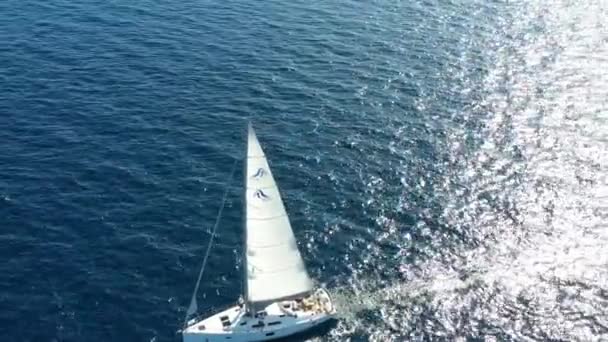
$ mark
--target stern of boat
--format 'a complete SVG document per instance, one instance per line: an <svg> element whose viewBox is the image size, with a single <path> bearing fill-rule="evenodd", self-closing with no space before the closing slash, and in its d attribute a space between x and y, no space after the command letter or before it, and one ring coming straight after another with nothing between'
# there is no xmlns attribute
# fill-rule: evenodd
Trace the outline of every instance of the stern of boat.
<svg viewBox="0 0 608 342"><path fill-rule="evenodd" d="M319 302L321 305L322 311L328 315L333 317L336 313L336 309L333 301L330 294L329 293L325 288L320 288L315 291L315 295L319 298Z"/></svg>

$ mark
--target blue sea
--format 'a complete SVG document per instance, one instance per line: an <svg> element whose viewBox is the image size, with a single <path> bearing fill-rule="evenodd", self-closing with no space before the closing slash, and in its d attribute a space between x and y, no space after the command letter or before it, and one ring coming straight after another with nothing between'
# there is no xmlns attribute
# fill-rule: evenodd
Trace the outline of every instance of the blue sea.
<svg viewBox="0 0 608 342"><path fill-rule="evenodd" d="M181 327L225 187L230 192L197 299L202 311L232 304L242 291L241 162L247 120L253 123L283 195L299 246L311 276L331 291L341 313L333 329L311 341L607 341L608 332L608 3L603 0L322 1L164 0L3 0L0 4L0 340L5 341L179 341ZM234 160L239 164L235 178L228 180Z"/></svg>

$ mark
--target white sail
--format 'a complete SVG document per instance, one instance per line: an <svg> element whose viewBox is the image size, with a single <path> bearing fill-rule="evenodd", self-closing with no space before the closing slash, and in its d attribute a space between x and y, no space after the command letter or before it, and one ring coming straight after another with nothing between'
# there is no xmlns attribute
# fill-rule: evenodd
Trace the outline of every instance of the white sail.
<svg viewBox="0 0 608 342"><path fill-rule="evenodd" d="M267 160L251 125L249 124L245 182L246 190L245 196L246 206L245 232L246 236L246 300L255 307L257 303L263 303L293 297L310 292L313 288L313 284L308 275L296 243L289 219L286 212L277 186L270 170Z"/></svg>

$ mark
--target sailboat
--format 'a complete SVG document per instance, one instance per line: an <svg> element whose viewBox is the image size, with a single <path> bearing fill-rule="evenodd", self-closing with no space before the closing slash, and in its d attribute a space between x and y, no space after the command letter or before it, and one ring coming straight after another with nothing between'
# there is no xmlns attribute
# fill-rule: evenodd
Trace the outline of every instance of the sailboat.
<svg viewBox="0 0 608 342"><path fill-rule="evenodd" d="M242 296L235 305L205 318L187 318L182 332L183 342L206 342L231 341L236 342L267 341L286 337L305 332L334 318L337 311L328 292L325 288L315 286L308 273L298 248L279 190L269 167L267 159L262 149L252 126L248 124L246 158L244 164L244 242L245 246L243 254L244 288ZM192 303L188 314L193 312ZM195 294L192 301L196 307Z"/></svg>

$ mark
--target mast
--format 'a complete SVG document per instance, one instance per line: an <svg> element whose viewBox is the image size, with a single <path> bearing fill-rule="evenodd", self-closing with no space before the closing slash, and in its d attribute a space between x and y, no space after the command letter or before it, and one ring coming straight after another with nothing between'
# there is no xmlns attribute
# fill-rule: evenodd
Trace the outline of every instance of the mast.
<svg viewBox="0 0 608 342"><path fill-rule="evenodd" d="M242 265L241 264L243 276L242 278L243 300L246 313L249 313L248 297L247 274L248 276L247 267L247 226L247 188L248 166L249 131L252 129L250 120L248 121L244 136L246 142L245 146L243 162L243 180L242 203L243 208L242 211L242 226L243 232Z"/></svg>

